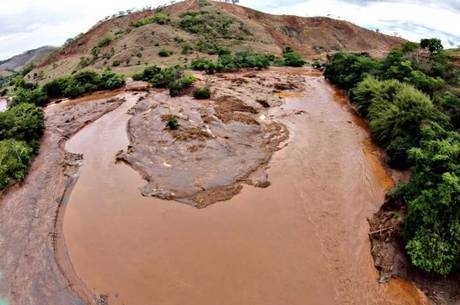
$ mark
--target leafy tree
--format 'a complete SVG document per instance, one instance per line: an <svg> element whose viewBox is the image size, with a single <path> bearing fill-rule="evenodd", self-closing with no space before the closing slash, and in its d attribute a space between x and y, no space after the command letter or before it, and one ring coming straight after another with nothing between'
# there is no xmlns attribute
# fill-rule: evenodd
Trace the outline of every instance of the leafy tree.
<svg viewBox="0 0 460 305"><path fill-rule="evenodd" d="M425 49L430 49L428 50L432 53L435 53L440 51L444 49L442 44L441 40L434 38L430 38L432 39L422 39L420 43L420 46Z"/></svg>

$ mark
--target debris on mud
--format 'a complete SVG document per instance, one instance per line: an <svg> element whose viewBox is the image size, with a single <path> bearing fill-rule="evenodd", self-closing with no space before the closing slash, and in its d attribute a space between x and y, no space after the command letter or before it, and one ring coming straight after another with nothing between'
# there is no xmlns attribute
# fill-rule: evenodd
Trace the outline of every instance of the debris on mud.
<svg viewBox="0 0 460 305"><path fill-rule="evenodd" d="M288 137L288 130L284 125L266 118L260 119L267 108L282 104L280 99L272 94L273 86L278 83L290 83L286 88L303 88L304 78L300 75L293 75L288 73L278 74L274 70L260 73L209 76L208 83L212 84L213 94L211 99L199 101L186 96L172 99L165 94L152 92L131 109L132 116L128 125L128 132L131 143L126 152L117 154L117 160L126 162L139 172L148 183L141 190L143 195L184 202L202 208L218 201L228 200L240 192L242 182L259 187L268 187L270 183L263 169L268 163L272 155ZM175 128L164 128L173 116ZM236 82L240 86L235 90L233 86ZM257 177L251 178L256 171Z"/></svg>

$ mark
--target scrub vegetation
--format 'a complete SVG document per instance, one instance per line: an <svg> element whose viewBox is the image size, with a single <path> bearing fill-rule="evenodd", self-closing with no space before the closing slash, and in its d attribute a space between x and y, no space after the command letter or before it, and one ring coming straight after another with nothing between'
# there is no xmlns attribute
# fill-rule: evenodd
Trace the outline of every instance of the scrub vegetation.
<svg viewBox="0 0 460 305"><path fill-rule="evenodd" d="M355 54L340 52L331 57L325 71L325 77L341 88L348 90L351 102L360 114L368 120L374 137L386 151L389 157L391 166L401 169L411 169L412 176L409 182L401 184L389 193L390 200L403 200L407 207L407 213L403 234L406 250L414 266L429 272L446 275L459 269L460 265L460 118L460 71L451 63L447 52L443 50L441 42L436 39L423 39L420 44L407 43L400 48L395 49L383 60L374 59L364 54Z"/></svg>
<svg viewBox="0 0 460 305"><path fill-rule="evenodd" d="M15 183L24 180L27 175L31 161L38 152L39 148L39 141L45 128L44 115L42 108L48 104L51 98L69 97L74 98L98 90L108 90L122 87L125 82L122 76L107 70L101 73L90 71L83 71L73 75L59 78L40 86L27 82L24 77L25 73L19 73L9 81L9 92L12 98L8 109L0 114L0 191Z"/></svg>

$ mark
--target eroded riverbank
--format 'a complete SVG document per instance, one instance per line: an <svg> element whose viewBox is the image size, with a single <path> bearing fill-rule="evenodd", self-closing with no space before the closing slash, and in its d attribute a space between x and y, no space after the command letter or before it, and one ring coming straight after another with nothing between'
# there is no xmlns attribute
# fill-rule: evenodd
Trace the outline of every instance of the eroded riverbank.
<svg viewBox="0 0 460 305"><path fill-rule="evenodd" d="M139 174L123 163L115 163L115 155L130 144L125 128L130 117L126 112L136 101L130 101L82 130L66 144L68 151L84 154L84 160L79 179L70 197L64 220L64 235L71 261L77 274L92 292L102 300L114 305L177 304L268 305L295 304L425 304L426 300L412 285L401 281L382 286L377 283L378 276L373 266L369 247L367 218L378 209L389 183L385 171L372 155L372 149L364 144L368 134L345 107L338 94L318 75L295 70L281 71L273 69L249 76L234 75L225 80L216 80L213 84L231 83L234 87L218 88L219 92L238 91L237 95L254 97L254 88L245 87L249 81L274 83L280 72L303 77L305 86L300 94L285 94L282 88L271 95L290 96L284 103L278 99L260 99L267 104L252 100L266 108L265 116L287 126L290 136L286 147L274 154L267 170L271 185L264 189L244 186L238 195L227 201L218 203L201 210L174 202L142 197L139 190L146 183Z"/></svg>

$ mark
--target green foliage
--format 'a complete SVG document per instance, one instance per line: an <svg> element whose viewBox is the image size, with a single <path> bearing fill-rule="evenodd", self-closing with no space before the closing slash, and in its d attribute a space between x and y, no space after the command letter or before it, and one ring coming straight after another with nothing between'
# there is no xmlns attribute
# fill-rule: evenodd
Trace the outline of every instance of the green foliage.
<svg viewBox="0 0 460 305"><path fill-rule="evenodd" d="M97 47L99 48L103 48L109 45L110 45L113 40L114 39L110 36L107 36L105 37L101 40L98 42Z"/></svg>
<svg viewBox="0 0 460 305"><path fill-rule="evenodd" d="M449 116L451 123L456 130L460 130L460 96L455 95L451 92L447 91L442 95L436 97L435 102L439 109Z"/></svg>
<svg viewBox="0 0 460 305"><path fill-rule="evenodd" d="M326 68L326 77L343 88L349 89L351 101L361 115L368 119L374 136L385 149L393 166L412 169L412 176L409 182L398 186L390 195L394 198L402 198L407 206L404 233L405 247L413 265L426 271L446 275L460 268L460 135L458 131L460 120L460 95L458 78L459 72L450 62L439 41L435 39L421 40L420 47L430 50L430 54L420 49L418 44L407 43L400 48L394 49L381 63L366 56L338 53L331 58Z"/></svg>
<svg viewBox="0 0 460 305"><path fill-rule="evenodd" d="M9 139L14 139L31 143L40 138L43 133L44 127L44 115L42 109L34 105L26 103L22 103L20 104L9 108L4 112L0 112L0 140Z"/></svg>
<svg viewBox="0 0 460 305"><path fill-rule="evenodd" d="M173 97L180 95L185 88L187 88L191 87L196 80L195 77L191 76L184 76L180 78L169 83L168 87L170 91L170 95Z"/></svg>
<svg viewBox="0 0 460 305"><path fill-rule="evenodd" d="M415 163L414 175L410 182L402 188L400 192L407 202L408 208L405 230L406 249L414 265L427 271L446 275L459 268L460 247L460 138L457 132L444 134L439 138L431 136L428 140L422 143L421 147L412 149L410 153Z"/></svg>
<svg viewBox="0 0 460 305"><path fill-rule="evenodd" d="M374 75L378 73L380 68L380 62L369 57L343 52L338 52L332 56L326 66L324 76L333 83L339 87L345 89L351 89L358 83L364 79L366 75Z"/></svg>
<svg viewBox="0 0 460 305"><path fill-rule="evenodd" d="M422 48L429 49L429 50L431 53L435 53L440 51L444 49L442 44L441 40L434 38L430 38L432 39L422 39L420 43L420 45Z"/></svg>
<svg viewBox="0 0 460 305"><path fill-rule="evenodd" d="M193 11L187 12L180 17L179 26L184 30L192 33L204 36L215 38L235 38L239 35L244 35L244 33L240 33L239 29L235 29L234 34L231 30L231 26L235 23L234 19L228 16L221 14L202 10L198 11Z"/></svg>
<svg viewBox="0 0 460 305"><path fill-rule="evenodd" d="M176 116L172 116L172 115L168 118L166 126L172 130L177 130L179 128L179 124Z"/></svg>
<svg viewBox="0 0 460 305"><path fill-rule="evenodd" d="M195 90L194 93L194 98L199 99L209 99L211 95L209 87L205 86L204 87L200 87Z"/></svg>
<svg viewBox="0 0 460 305"><path fill-rule="evenodd" d="M18 89L18 87L13 90L12 96L13 95L12 105L17 105L21 103L27 103L34 104L38 106L44 106L49 102L49 98L47 94L40 88L31 89L27 89L20 87Z"/></svg>
<svg viewBox="0 0 460 305"><path fill-rule="evenodd" d="M33 155L33 150L26 143L22 141L10 140L2 140L0 143L0 191L4 189L15 182L19 182L24 180L27 175L30 163L32 159Z"/></svg>
<svg viewBox="0 0 460 305"><path fill-rule="evenodd" d="M109 70L107 70L100 74L93 71L85 71L79 72L72 76L67 76L56 79L47 83L43 86L43 90L50 98L65 97L75 98L84 94L100 90L108 90L122 87L125 83L123 76L116 74Z"/></svg>
<svg viewBox="0 0 460 305"><path fill-rule="evenodd" d="M155 23L163 25L169 23L170 21L170 17L166 14L160 11L156 12L153 16L149 16L133 22L132 21L131 26L136 27L141 27L146 25Z"/></svg>
<svg viewBox="0 0 460 305"><path fill-rule="evenodd" d="M163 49L160 50L158 54L161 57L167 57L171 56L174 52L171 51L163 48Z"/></svg>
<svg viewBox="0 0 460 305"><path fill-rule="evenodd" d="M183 89L192 86L196 79L192 76L184 76L183 70L178 66L173 67L169 67L162 69L156 66L151 66L146 68L143 72L135 75L133 77L134 80L141 80L150 82L154 87L159 88L169 88L171 96L176 96L182 93Z"/></svg>
<svg viewBox="0 0 460 305"><path fill-rule="evenodd" d="M306 62L299 53L296 52L289 47L285 49L283 53L284 63L285 66L300 67L302 67Z"/></svg>
<svg viewBox="0 0 460 305"><path fill-rule="evenodd" d="M4 112L0 112L0 191L4 189L13 183L22 181L26 176L28 171L29 165L34 153L38 151L38 141L43 134L44 126L44 115L42 109L32 104L23 103L9 108Z"/></svg>
<svg viewBox="0 0 460 305"><path fill-rule="evenodd" d="M230 54L230 51L226 48L219 45L216 41L204 39L200 39L197 44L197 50L201 52L206 53L210 55L221 55Z"/></svg>
<svg viewBox="0 0 460 305"><path fill-rule="evenodd" d="M198 71L205 71L209 74L213 74L216 70L216 63L213 61L209 59L203 58L197 58L192 61L191 66L192 69Z"/></svg>

